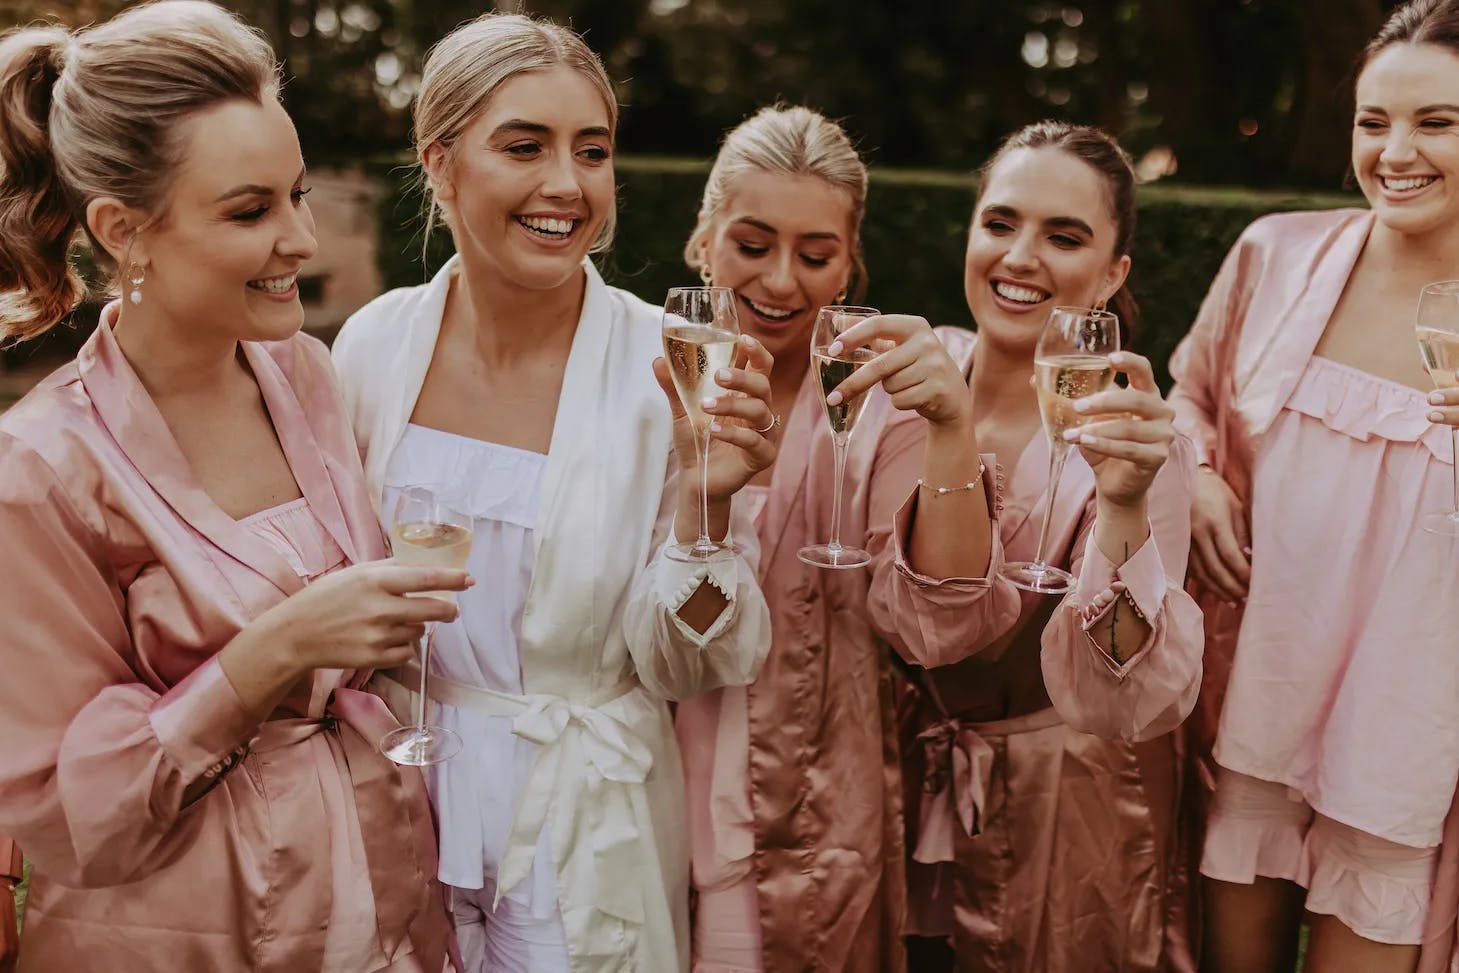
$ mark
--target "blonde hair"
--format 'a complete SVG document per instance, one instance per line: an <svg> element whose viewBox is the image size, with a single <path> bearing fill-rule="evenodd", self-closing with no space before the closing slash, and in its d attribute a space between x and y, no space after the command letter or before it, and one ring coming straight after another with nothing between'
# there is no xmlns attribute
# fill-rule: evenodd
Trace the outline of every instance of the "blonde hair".
<svg viewBox="0 0 1459 973"><path fill-rule="evenodd" d="M578 72L598 90L609 116L609 132L617 133L618 107L612 86L600 59L575 32L551 22L516 14L488 13L456 29L432 47L424 64L419 94L413 109L414 147L419 161L426 202L425 240L443 212L424 166L425 151L437 143L445 148L448 167L459 139L502 85L521 73L564 66ZM610 245L617 223L616 208L608 217L590 252L600 252Z"/></svg>
<svg viewBox="0 0 1459 973"><path fill-rule="evenodd" d="M815 177L845 192L850 199L853 242L852 281L847 289L855 296L865 291L867 275L860 237L868 189L868 170L842 127L809 107L776 105L762 108L726 134L706 182L697 225L686 244L683 256L690 269L700 270L704 265L704 251L713 222L733 188L734 180L743 173L758 172Z"/></svg>
<svg viewBox="0 0 1459 973"><path fill-rule="evenodd" d="M85 210L92 199L108 195L154 219L161 214L182 153L180 123L198 112L231 99L261 100L278 92L278 66L265 38L219 6L199 0L163 0L131 9L105 24L72 32L60 27L28 27L0 35L0 280L0 341L38 336L70 314L86 292L69 254L79 228L87 232ZM96 260L113 270L111 257L92 239Z"/></svg>

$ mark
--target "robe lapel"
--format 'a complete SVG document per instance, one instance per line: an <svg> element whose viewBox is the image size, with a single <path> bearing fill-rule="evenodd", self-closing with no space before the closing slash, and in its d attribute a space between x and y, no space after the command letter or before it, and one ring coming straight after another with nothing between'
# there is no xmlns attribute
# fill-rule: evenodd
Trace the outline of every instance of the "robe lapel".
<svg viewBox="0 0 1459 973"><path fill-rule="evenodd" d="M385 474L391 458L404 433L423 387L439 336L451 282L457 271L459 256L452 256L431 281L426 298L410 319L399 323L406 332L389 353L392 361L374 373L391 379L383 388L366 390L364 394L381 396L381 402L370 432L369 452L366 458L366 476L371 489L373 502L378 510L382 504ZM391 512L380 510L382 523L388 523Z"/></svg>
<svg viewBox="0 0 1459 973"><path fill-rule="evenodd" d="M537 602L557 606L575 605L574 612L588 614L585 627L573 632L573 644L597 644L604 634L600 629L606 621L595 608L594 581L605 558L614 555L603 548L611 514L603 505L619 499L605 496L603 477L615 441L622 441L623 432L612 428L603 402L609 381L641 381L641 377L606 374L610 367L609 344L613 327L611 296L594 267L585 262L587 280L582 311L568 356L541 487L538 530L534 533L535 563L522 624L522 675L526 691L538 691L533 674L539 669L528 657L550 650L565 653L552 664L591 680L598 661L591 653L573 653L573 646L553 644L566 628L559 612L534 611ZM620 461L631 461L631 451L619 454Z"/></svg>
<svg viewBox="0 0 1459 973"><path fill-rule="evenodd" d="M1319 254L1310 277L1289 307L1277 313L1274 321L1265 332L1266 341L1253 345L1255 357L1241 405L1252 431L1259 435L1269 427L1295 389L1333 314L1374 224L1372 213L1366 213L1346 224L1334 235L1321 243L1327 250Z"/></svg>
<svg viewBox="0 0 1459 973"><path fill-rule="evenodd" d="M779 549L786 536L791 516L796 510L807 511L806 488L809 466L820 426L825 421L815 376L808 374L793 405L773 472L770 490L760 532L762 547L759 565L759 579L763 586L773 565L777 563ZM813 538L808 543L820 543L825 539Z"/></svg>
<svg viewBox="0 0 1459 973"><path fill-rule="evenodd" d="M265 401L287 461L299 487L314 513L352 563L359 562L359 554L326 463L326 458L296 393L271 355L254 343L244 342L243 348Z"/></svg>
<svg viewBox="0 0 1459 973"><path fill-rule="evenodd" d="M162 416L121 351L111 331L118 305L111 305L103 315L101 323L78 356L78 370L85 389L108 432L144 478L176 514L225 553L265 577L287 595L299 590L303 583L284 557L265 541L250 532L217 506L202 488Z"/></svg>

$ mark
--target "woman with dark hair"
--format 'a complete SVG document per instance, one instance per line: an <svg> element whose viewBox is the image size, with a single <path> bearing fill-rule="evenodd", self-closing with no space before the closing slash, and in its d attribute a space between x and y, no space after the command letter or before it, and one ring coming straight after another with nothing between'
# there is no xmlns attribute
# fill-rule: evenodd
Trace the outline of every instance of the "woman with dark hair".
<svg viewBox="0 0 1459 973"><path fill-rule="evenodd" d="M1191 970L1178 816L1181 761L1173 731L1192 707L1200 676L1200 614L1182 589L1189 538L1189 453L1174 431L1146 359L1125 350L1109 357L1130 384L1081 399L1076 407L1098 418L1064 436L1072 450L1048 518L1046 560L1073 573L1076 587L1063 599L1019 590L999 573L1004 561L1032 559L1044 521L1052 445L1043 432L1033 379L1035 346L1054 307L1111 304L1134 316L1124 290L1134 225L1133 172L1114 139L1087 127L1045 121L1014 133L983 169L967 244L964 291L978 331L938 330L969 386L949 415L926 415L927 461L921 480L892 522L874 530L894 546L893 569L878 574L870 593L871 618L883 635L918 670L906 713L905 775L911 856L909 932L918 938L912 968L990 971ZM850 346L877 336L899 341L899 319L887 316L850 329L841 339ZM848 396L883 378L901 347L864 366L840 388Z"/></svg>
<svg viewBox="0 0 1459 973"><path fill-rule="evenodd" d="M1292 970L1303 912L1310 914L1308 969L1373 973L1413 970L1425 938L1435 939L1434 969L1449 969L1439 932L1453 928L1454 899L1431 910L1439 846L1459 775L1459 658L1452 648L1459 610L1447 587L1459 565L1459 546L1421 530L1421 514L1453 504L1453 445L1442 424L1459 425L1459 395L1433 390L1415 346L1416 299L1424 284L1459 273L1459 5L1451 0L1419 0L1396 11L1364 52L1357 82L1351 165L1371 209L1273 215L1254 222L1233 248L1172 364L1177 426L1194 440L1200 463L1192 509L1194 575L1203 593L1213 661L1201 729L1214 743L1214 787L1200 868L1206 879L1205 969L1249 973Z"/></svg>

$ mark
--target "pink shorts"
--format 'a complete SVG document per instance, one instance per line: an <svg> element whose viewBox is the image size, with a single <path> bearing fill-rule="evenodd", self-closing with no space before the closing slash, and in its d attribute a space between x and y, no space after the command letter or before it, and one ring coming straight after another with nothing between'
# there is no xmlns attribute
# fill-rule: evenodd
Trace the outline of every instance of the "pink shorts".
<svg viewBox="0 0 1459 973"><path fill-rule="evenodd" d="M1377 942L1398 945L1421 945L1425 919L1432 894L1438 848L1417 848L1398 844L1319 815L1291 788L1221 768L1218 773L1213 809L1209 819L1200 870L1208 878L1240 884L1251 884L1257 876L1293 881L1307 889L1306 910L1313 913L1333 916L1361 937Z"/></svg>

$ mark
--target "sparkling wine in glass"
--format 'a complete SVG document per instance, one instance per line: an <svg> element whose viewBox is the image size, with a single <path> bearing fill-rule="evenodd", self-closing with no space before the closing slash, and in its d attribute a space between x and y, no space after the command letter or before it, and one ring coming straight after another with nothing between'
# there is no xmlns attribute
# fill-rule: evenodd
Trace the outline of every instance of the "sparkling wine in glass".
<svg viewBox="0 0 1459 973"><path fill-rule="evenodd" d="M1046 543L1057 490L1071 446L1062 435L1099 417L1077 413L1072 406L1076 400L1106 390L1113 384L1114 371L1107 356L1119 349L1119 324L1115 314L1086 308L1055 307L1040 336L1035 353L1035 381L1043 426L1050 445L1050 465L1044 517L1034 562L1006 562L998 573L1017 587L1042 594L1063 594L1074 584L1072 575L1045 562Z"/></svg>
<svg viewBox="0 0 1459 973"><path fill-rule="evenodd" d="M1459 281L1443 281L1427 285L1421 290L1416 319L1416 334L1423 363L1437 389L1446 389L1459 385L1459 315ZM1455 449L1454 480L1454 509L1425 512L1419 522L1423 530L1440 536L1459 537L1459 428L1451 428Z"/></svg>
<svg viewBox="0 0 1459 973"><path fill-rule="evenodd" d="M714 377L719 370L733 367L739 332L733 289L722 287L683 287L670 289L665 302L662 323L662 335L665 359L681 402L694 428L699 465L700 499L698 538L692 543L671 545L666 551L668 557L682 562L705 563L733 558L738 551L732 544L716 542L709 537L708 510L708 466L712 417L703 413L702 399L726 394Z"/></svg>
<svg viewBox="0 0 1459 973"><path fill-rule="evenodd" d="M405 565L465 569L472 542L472 518L441 500L436 491L426 486L408 486L401 490L394 507L391 543L394 562ZM414 724L398 728L385 735L379 743L380 751L397 764L423 766L442 762L456 755L462 748L461 737L447 728L427 725L428 686L433 635L436 623L428 622L421 643L420 686L414 701ZM434 597L455 600L453 591L419 592L416 597Z"/></svg>
<svg viewBox="0 0 1459 973"><path fill-rule="evenodd" d="M825 413L831 430L835 463L831 536L827 543L803 547L796 553L800 560L820 568L843 569L862 567L870 563L870 554L861 548L843 546L840 537L844 472L849 441L867 399L867 393L854 396L833 406L825 403L826 397L866 363L877 357L878 352L869 347L843 348L839 355L831 355L828 349L844 331L866 319L881 313L870 307L832 306L820 309L812 332L811 343L811 359Z"/></svg>

